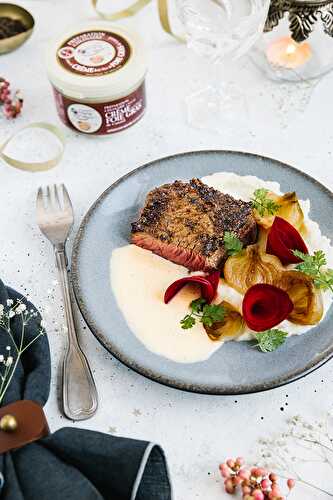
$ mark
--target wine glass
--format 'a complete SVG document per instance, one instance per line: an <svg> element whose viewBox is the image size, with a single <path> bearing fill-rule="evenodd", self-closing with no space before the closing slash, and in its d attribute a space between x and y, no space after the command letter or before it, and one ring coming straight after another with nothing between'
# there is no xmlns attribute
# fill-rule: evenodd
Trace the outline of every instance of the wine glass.
<svg viewBox="0 0 333 500"><path fill-rule="evenodd" d="M210 61L210 77L211 83L205 88L187 97L187 106L189 123L198 128L205 128L221 131L228 127L238 126L246 112L246 101L244 95L237 83L237 71L234 73L235 65L240 57L248 52L262 34L269 7L270 0L176 0L180 19L184 27L188 46Z"/></svg>

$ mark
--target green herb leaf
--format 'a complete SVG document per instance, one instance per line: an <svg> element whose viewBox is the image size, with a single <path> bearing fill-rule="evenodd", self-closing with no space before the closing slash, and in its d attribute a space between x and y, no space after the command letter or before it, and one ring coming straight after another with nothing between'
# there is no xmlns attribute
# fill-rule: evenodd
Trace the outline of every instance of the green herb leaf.
<svg viewBox="0 0 333 500"><path fill-rule="evenodd" d="M196 317L203 325L211 327L214 323L223 321L225 317L226 312L224 307L219 305L210 305L206 303L205 299L201 298L191 301L190 305L191 313L186 315L180 322L182 329L189 329L193 327L196 323Z"/></svg>
<svg viewBox="0 0 333 500"><path fill-rule="evenodd" d="M195 325L196 321L194 317L190 315L186 315L180 322L182 328L185 329L189 329L193 327Z"/></svg>
<svg viewBox="0 0 333 500"><path fill-rule="evenodd" d="M203 309L203 314L201 320L201 321L204 325L209 326L211 327L214 323L221 322L224 320L225 316L225 312L226 312L224 307L219 305L205 305Z"/></svg>
<svg viewBox="0 0 333 500"><path fill-rule="evenodd" d="M318 289L329 290L333 291L333 269L323 268L327 264L327 260L324 252L320 250L313 253L313 255L305 254L297 250L294 250L293 253L296 257L301 258L303 262L299 263L296 267L296 269L308 275L313 278L314 284Z"/></svg>
<svg viewBox="0 0 333 500"><path fill-rule="evenodd" d="M271 352L276 350L280 346L284 343L288 335L287 333L281 330L277 329L271 329L256 334L256 338L258 342L257 344L262 352Z"/></svg>
<svg viewBox="0 0 333 500"><path fill-rule="evenodd" d="M269 193L268 189L261 188L254 191L253 197L251 200L252 208L256 209L261 217L268 215L274 215L279 210L280 206L274 200L270 199L267 195Z"/></svg>
<svg viewBox="0 0 333 500"><path fill-rule="evenodd" d="M202 298L198 298L200 299L193 300L190 304L190 309L191 309L193 313L200 314L202 311L206 303L206 300Z"/></svg>
<svg viewBox="0 0 333 500"><path fill-rule="evenodd" d="M227 251L228 255L230 256L238 254L243 248L243 244L237 237L233 232L226 231L224 234L223 238L224 242L224 246Z"/></svg>

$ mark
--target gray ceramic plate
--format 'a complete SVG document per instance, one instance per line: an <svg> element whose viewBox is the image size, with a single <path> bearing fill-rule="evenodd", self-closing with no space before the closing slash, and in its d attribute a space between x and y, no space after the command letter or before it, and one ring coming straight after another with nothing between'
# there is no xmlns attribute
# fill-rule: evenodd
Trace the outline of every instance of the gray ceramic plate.
<svg viewBox="0 0 333 500"><path fill-rule="evenodd" d="M279 181L283 191L296 190L300 198L310 198L312 204L311 217L319 223L324 234L333 240L333 194L312 178L291 167L268 158L235 152L206 151L178 155L158 160L135 170L119 180L105 191L87 213L81 225L74 245L73 262L73 273L75 294L84 318L94 334L111 353L128 366L140 373L161 383L185 390L213 394L236 394L260 391L283 385L307 374L327 361L333 355L333 332L330 326L333 316L332 307L322 323L304 335L289 338L285 344L275 352L264 354L255 349L247 342L230 342L225 344L206 361L192 364L180 364L156 355L145 348L129 329L124 318L118 309L109 284L109 259L113 249L127 244L129 240L130 221L134 219L148 192L156 186L179 179L189 179L224 170L243 175L252 174L267 180Z"/></svg>

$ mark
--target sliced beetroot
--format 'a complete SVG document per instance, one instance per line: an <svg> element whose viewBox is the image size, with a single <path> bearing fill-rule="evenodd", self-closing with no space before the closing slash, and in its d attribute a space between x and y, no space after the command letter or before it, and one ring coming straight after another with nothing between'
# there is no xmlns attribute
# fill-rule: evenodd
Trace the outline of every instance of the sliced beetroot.
<svg viewBox="0 0 333 500"><path fill-rule="evenodd" d="M258 332L267 330L276 326L288 317L293 309L293 304L289 296L284 290L269 284L256 284L247 290L243 300L242 308L244 320L250 329Z"/></svg>
<svg viewBox="0 0 333 500"><path fill-rule="evenodd" d="M215 297L219 281L220 273L221 272L217 271L206 277L202 276L191 276L180 279L171 284L167 289L164 296L164 301L166 304L187 284L191 283L200 285L202 297L203 297L209 305Z"/></svg>
<svg viewBox="0 0 333 500"><path fill-rule="evenodd" d="M281 217L276 216L267 238L266 252L276 256L280 259L283 265L302 262L301 260L293 254L292 250L298 250L303 253L308 254L307 246L299 233L291 224Z"/></svg>
<svg viewBox="0 0 333 500"><path fill-rule="evenodd" d="M216 271L204 277L212 284L214 291L214 296L216 294L220 278L220 271Z"/></svg>

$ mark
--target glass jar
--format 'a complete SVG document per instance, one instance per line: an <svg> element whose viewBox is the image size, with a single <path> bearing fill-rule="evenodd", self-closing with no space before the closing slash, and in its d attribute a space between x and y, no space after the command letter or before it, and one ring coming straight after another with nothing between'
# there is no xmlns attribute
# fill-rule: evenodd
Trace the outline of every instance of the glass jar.
<svg viewBox="0 0 333 500"><path fill-rule="evenodd" d="M254 64L266 73L272 80L305 81L317 78L330 71L333 67L333 0L272 0L262 39L258 42L250 56Z"/></svg>
<svg viewBox="0 0 333 500"><path fill-rule="evenodd" d="M58 114L63 123L74 130L87 135L109 135L127 128L137 122L144 114L146 105L145 90L145 77L147 69L146 53L143 42L137 34L117 26L102 22L78 26L67 31L49 44L46 61L48 76L53 89Z"/></svg>

